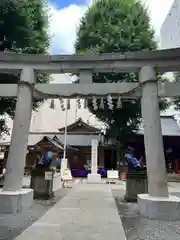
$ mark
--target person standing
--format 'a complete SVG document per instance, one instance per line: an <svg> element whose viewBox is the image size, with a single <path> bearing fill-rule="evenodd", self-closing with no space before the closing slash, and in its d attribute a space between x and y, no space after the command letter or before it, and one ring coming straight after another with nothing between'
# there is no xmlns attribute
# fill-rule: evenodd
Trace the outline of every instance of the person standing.
<svg viewBox="0 0 180 240"><path fill-rule="evenodd" d="M134 153L134 149L132 147L128 147L125 155L126 164L127 164L129 170L136 170L141 169L141 164L139 160L135 157Z"/></svg>

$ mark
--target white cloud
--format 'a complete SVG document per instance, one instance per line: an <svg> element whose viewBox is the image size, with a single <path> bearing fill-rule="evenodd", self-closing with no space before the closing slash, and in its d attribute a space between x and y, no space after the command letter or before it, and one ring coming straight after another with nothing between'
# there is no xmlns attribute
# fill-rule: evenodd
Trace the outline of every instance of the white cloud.
<svg viewBox="0 0 180 240"><path fill-rule="evenodd" d="M87 0L86 3L87 1L87 5L91 5L92 4L94 0Z"/></svg>
<svg viewBox="0 0 180 240"><path fill-rule="evenodd" d="M76 29L78 25L79 21L84 14L87 8L87 6L93 2L93 0L87 0L87 4L86 6L82 5L81 6L75 5L71 5L63 9L58 9L57 10L55 6L51 6L52 19L51 24L51 30L54 36L53 38L53 42L54 48L58 49L58 52L63 52L72 53L73 51L73 47L76 36ZM159 37L160 28L168 12L173 1L174 0L142 0L149 8L152 24L155 28L157 37Z"/></svg>
<svg viewBox="0 0 180 240"><path fill-rule="evenodd" d="M66 8L60 10L55 8L55 6L51 6L51 24L50 22L51 33L53 36L53 41L54 47L58 48L58 52L62 52L62 51L71 53L72 51L73 53L73 46L75 39L76 33L76 29L78 25L79 21L84 14L86 8L85 6L71 5Z"/></svg>

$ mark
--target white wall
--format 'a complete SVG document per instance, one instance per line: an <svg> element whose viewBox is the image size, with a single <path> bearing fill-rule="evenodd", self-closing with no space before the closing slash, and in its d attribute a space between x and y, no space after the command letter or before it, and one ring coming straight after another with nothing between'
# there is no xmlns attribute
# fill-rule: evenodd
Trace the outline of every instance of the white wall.
<svg viewBox="0 0 180 240"><path fill-rule="evenodd" d="M51 103L51 99L48 99L43 103L41 107L39 107L38 111L33 111L31 121L30 132L57 132L59 128L64 127L65 123L64 118L65 120L65 112L61 109L60 105L60 101L57 99L55 99L55 109L51 109L50 107ZM89 125L90 124L96 127L104 128L104 124L97 119L94 115L91 114L87 108L84 108L83 99L81 101L82 108L81 109L77 109L77 113L76 110L76 102L75 98L70 100L71 107L68 111L67 116L67 123L68 125L72 123L76 120L81 117L85 122L89 121ZM54 74L56 75L52 75L52 80L51 84L58 83L67 83L71 84L72 82L72 78L67 74ZM10 131L10 135L11 135L12 130L13 122L7 115L6 117L6 121ZM5 136L1 137L0 142L6 143L5 142L10 142L11 136Z"/></svg>
<svg viewBox="0 0 180 240"><path fill-rule="evenodd" d="M160 30L161 45L161 49L165 49L176 48L180 47L180 0L174 0L174 1L164 21ZM173 73L169 73L171 72L165 74L165 76L171 81L175 80L174 79L174 77Z"/></svg>
<svg viewBox="0 0 180 240"><path fill-rule="evenodd" d="M39 109L37 112L33 112L30 131L39 131L54 132L58 130L58 128L60 128L64 126L65 112L61 110L60 101L57 99L54 100L55 105L55 109L51 109L50 107L51 103L51 99L50 99L43 103L43 104ZM67 123L68 125L74 122L79 118L81 117L85 122L89 121L90 124L99 127L97 126L101 127L104 125L99 121L98 121L94 115L92 115L87 108L84 108L84 101L82 98L81 103L82 108L78 109L77 110L76 104L77 106L76 99L71 99L70 102L70 109L68 110L67 117ZM72 81L71 77L67 74L57 74L52 76L53 79L52 84L57 83L67 83L71 84L73 82Z"/></svg>
<svg viewBox="0 0 180 240"><path fill-rule="evenodd" d="M175 48L180 47L180 0L174 0L174 1L165 20L164 21L160 31L161 37L161 49Z"/></svg>

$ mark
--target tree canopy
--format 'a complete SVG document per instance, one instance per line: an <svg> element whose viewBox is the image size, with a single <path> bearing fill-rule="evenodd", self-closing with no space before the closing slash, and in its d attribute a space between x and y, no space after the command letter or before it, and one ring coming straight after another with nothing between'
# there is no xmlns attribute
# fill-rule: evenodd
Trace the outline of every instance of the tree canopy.
<svg viewBox="0 0 180 240"><path fill-rule="evenodd" d="M32 1L24 0L1 0L0 3L0 51L5 52L29 53L32 54L42 54L46 53L49 47L48 24L48 6L46 2L42 0L30 0ZM14 114L16 99L0 98L0 117L6 113L12 117L14 116ZM18 81L20 75L0 74L0 83L14 83ZM37 76L37 82L47 82L49 79L48 75L42 74ZM5 129L4 121L5 120L1 119L0 124L0 131L4 131ZM38 105L37 100L34 104L35 109Z"/></svg>
<svg viewBox="0 0 180 240"><path fill-rule="evenodd" d="M180 110L180 98L177 98L173 99L172 103L175 105L175 109L178 110ZM175 72L174 75L174 79L177 83L178 82L180 81L180 72Z"/></svg>
<svg viewBox="0 0 180 240"><path fill-rule="evenodd" d="M96 0L89 8L80 22L77 32L77 38L75 44L75 49L76 53L84 54L93 53L105 53L120 52L122 53L130 51L132 52L142 50L153 50L157 48L157 45L155 39L155 33L150 23L150 19L148 9L137 0ZM133 131L137 129L141 118L140 100L122 100L122 108L116 108L117 100L114 100L114 110L109 110L106 103L104 109L93 110L92 106L92 102L89 102L89 108L99 119L109 124L109 133L119 138L123 141L128 135L133 133ZM93 81L98 83L111 82L135 82L139 81L138 73L110 73L106 74L98 73L93 74ZM165 107L165 102L160 102L163 103L160 107Z"/></svg>

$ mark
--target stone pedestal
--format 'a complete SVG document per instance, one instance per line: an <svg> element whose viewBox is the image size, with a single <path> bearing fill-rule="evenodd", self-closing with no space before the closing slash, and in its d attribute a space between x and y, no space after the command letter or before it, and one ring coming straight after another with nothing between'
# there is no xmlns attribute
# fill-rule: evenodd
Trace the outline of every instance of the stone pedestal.
<svg viewBox="0 0 180 240"><path fill-rule="evenodd" d="M138 205L140 213L143 217L146 217L150 219L165 220L169 221L173 221L180 220L180 198L179 198L175 196L170 196L166 198L152 197L150 195L146 194L141 194L139 195L138 196Z"/></svg>
<svg viewBox="0 0 180 240"><path fill-rule="evenodd" d="M28 189L24 188L26 189L21 189L18 191L0 191L0 213L5 214L16 214L21 212L24 210L25 210L31 206L33 202L33 191L32 189Z"/></svg>
<svg viewBox="0 0 180 240"><path fill-rule="evenodd" d="M45 169L33 169L31 173L31 181L30 186L34 191L34 198L39 199L49 199L54 196L53 188L53 184L54 172L53 170ZM49 176L49 178L47 178L47 177L47 172Z"/></svg>
<svg viewBox="0 0 180 240"><path fill-rule="evenodd" d="M61 174L59 172L55 172L57 173L54 173L53 180L53 190L52 188L53 192L54 192L62 188Z"/></svg>
<svg viewBox="0 0 180 240"><path fill-rule="evenodd" d="M148 193L148 186L147 173L146 171L142 171L138 172L139 171L132 171L134 172L129 172L127 173L126 188L125 201L132 202L136 202L138 197L138 194L147 193Z"/></svg>
<svg viewBox="0 0 180 240"><path fill-rule="evenodd" d="M89 183L101 183L101 175L99 174L88 174L88 175L87 179Z"/></svg>

